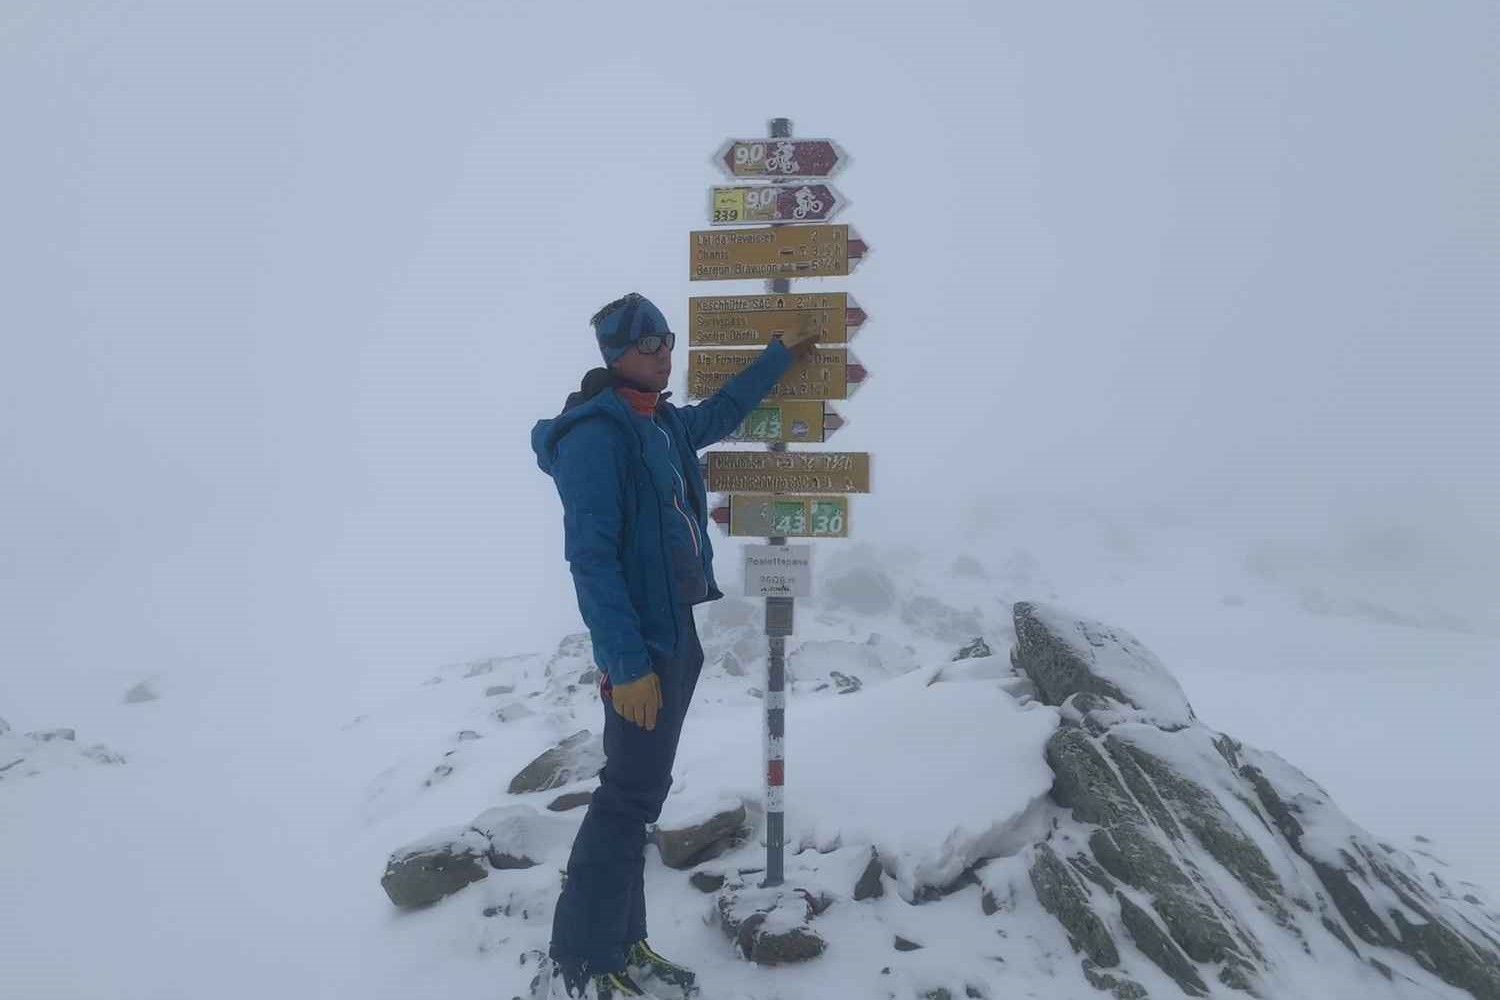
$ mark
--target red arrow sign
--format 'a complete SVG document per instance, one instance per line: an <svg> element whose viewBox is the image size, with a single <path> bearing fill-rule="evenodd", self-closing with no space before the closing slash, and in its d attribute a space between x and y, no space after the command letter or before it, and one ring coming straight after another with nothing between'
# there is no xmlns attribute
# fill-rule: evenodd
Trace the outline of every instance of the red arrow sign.
<svg viewBox="0 0 1500 1000"><path fill-rule="evenodd" d="M868 370L861 364L857 362L851 362L846 365L846 379L849 384L860 384L868 377Z"/></svg>
<svg viewBox="0 0 1500 1000"><path fill-rule="evenodd" d="M862 259L869 251L868 245L863 239L856 237L851 234L847 242L847 254L850 260Z"/></svg>
<svg viewBox="0 0 1500 1000"><path fill-rule="evenodd" d="M729 176L737 178L825 178L835 175L848 161L848 155L832 140L795 138L777 139L729 139L715 155L715 159Z"/></svg>
<svg viewBox="0 0 1500 1000"><path fill-rule="evenodd" d="M863 309L853 302L852 297L846 310L846 330L852 330L863 325L869 319L868 315Z"/></svg>
<svg viewBox="0 0 1500 1000"><path fill-rule="evenodd" d="M713 508L710 513L711 519L723 527L727 530L730 522L730 508L727 503Z"/></svg>
<svg viewBox="0 0 1500 1000"><path fill-rule="evenodd" d="M842 416L829 407L825 412L824 421L824 438L825 440L847 423Z"/></svg>

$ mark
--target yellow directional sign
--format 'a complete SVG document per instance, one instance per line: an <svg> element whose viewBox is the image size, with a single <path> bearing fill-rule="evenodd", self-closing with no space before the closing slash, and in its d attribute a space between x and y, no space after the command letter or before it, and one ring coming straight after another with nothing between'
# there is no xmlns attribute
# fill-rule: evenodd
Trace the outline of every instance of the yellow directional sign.
<svg viewBox="0 0 1500 1000"><path fill-rule="evenodd" d="M730 497L727 510L722 507L714 511L714 519L722 524L727 520L728 533L732 536L767 537L805 537L824 538L847 537L849 529L849 501L847 496L802 496L735 494Z"/></svg>
<svg viewBox="0 0 1500 1000"><path fill-rule="evenodd" d="M767 395L767 399L808 399L825 400L844 399L848 397L849 383L848 373L849 353L845 348L815 348L791 368ZM701 349L689 351L689 362L687 394L691 398L705 398L710 396L732 377L747 368L760 355L759 351Z"/></svg>
<svg viewBox="0 0 1500 1000"><path fill-rule="evenodd" d="M811 333L819 344L845 343L865 317L863 311L850 304L847 292L806 294L774 294L691 297L689 307L689 343L693 346L759 346L768 344L775 336L806 332Z"/></svg>
<svg viewBox="0 0 1500 1000"><path fill-rule="evenodd" d="M849 274L849 227L845 225L789 225L764 228L694 231L690 234L691 280L792 278L822 276L841 276Z"/></svg>
<svg viewBox="0 0 1500 1000"><path fill-rule="evenodd" d="M716 451L707 455L707 490L714 492L806 493L870 493L870 454L863 452L778 452Z"/></svg>

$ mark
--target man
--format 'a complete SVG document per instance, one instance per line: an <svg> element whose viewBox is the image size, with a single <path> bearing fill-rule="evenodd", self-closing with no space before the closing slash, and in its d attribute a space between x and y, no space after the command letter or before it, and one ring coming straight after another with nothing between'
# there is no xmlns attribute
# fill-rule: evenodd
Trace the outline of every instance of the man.
<svg viewBox="0 0 1500 1000"><path fill-rule="evenodd" d="M606 764L575 841L554 918L551 948L553 994L602 1000L644 996L680 998L698 993L693 972L661 957L647 943L643 881L646 825L656 821L667 793L682 725L704 659L694 624L693 605L722 598L714 578L707 522L707 499L696 453L733 432L793 363L813 346L813 338L800 331L791 345L775 341L746 369L705 402L680 408L666 400L675 337L658 307L634 292L605 306L591 320L606 368L591 369L556 419L538 421L531 435L539 466L553 478L564 508L565 552L601 676Z"/></svg>

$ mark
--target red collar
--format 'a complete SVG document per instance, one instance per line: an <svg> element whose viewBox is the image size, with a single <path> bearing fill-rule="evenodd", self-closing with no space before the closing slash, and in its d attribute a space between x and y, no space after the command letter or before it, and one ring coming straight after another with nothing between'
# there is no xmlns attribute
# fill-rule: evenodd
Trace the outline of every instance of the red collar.
<svg viewBox="0 0 1500 1000"><path fill-rule="evenodd" d="M649 392L635 389L625 386L617 386L616 390L634 412L642 416L651 416L655 411L660 394L659 392Z"/></svg>

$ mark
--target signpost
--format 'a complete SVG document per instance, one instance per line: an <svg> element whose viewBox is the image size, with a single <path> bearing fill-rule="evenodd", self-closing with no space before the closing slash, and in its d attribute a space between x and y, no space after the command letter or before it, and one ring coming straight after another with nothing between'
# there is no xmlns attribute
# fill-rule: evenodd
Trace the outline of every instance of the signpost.
<svg viewBox="0 0 1500 1000"><path fill-rule="evenodd" d="M792 333L813 333L819 345L847 343L867 320L867 315L846 292L832 293L692 297L689 301L689 342L691 346L765 346L776 336Z"/></svg>
<svg viewBox="0 0 1500 1000"><path fill-rule="evenodd" d="M867 244L852 234L848 225L799 225L747 229L692 231L690 235L690 276L692 280L765 279L849 275L852 262L857 263L868 250Z"/></svg>
<svg viewBox="0 0 1500 1000"><path fill-rule="evenodd" d="M794 186L748 185L711 188L710 221L713 226L760 223L829 222L848 204L834 187L819 183Z"/></svg>
<svg viewBox="0 0 1500 1000"><path fill-rule="evenodd" d="M870 493L870 455L866 453L716 451L707 455L707 489L712 492Z"/></svg>
<svg viewBox="0 0 1500 1000"><path fill-rule="evenodd" d="M768 400L795 399L840 400L849 398L852 386L860 384L866 376L866 370L847 348L816 348L792 366L767 395ZM706 398L719 390L729 379L743 371L753 363L759 352L738 350L704 350L690 351L687 394L691 398Z"/></svg>
<svg viewBox="0 0 1500 1000"><path fill-rule="evenodd" d="M811 545L787 546L745 546L745 595L757 597L808 597L811 593Z"/></svg>
<svg viewBox="0 0 1500 1000"><path fill-rule="evenodd" d="M805 401L778 400L764 403L752 411L743 424L725 440L736 442L761 443L778 443L791 442L822 443L843 425L844 421L839 414L820 400Z"/></svg>
<svg viewBox="0 0 1500 1000"><path fill-rule="evenodd" d="M868 317L845 291L792 295L790 279L846 276L866 255L869 247L846 225L828 224L846 205L842 195L825 181L847 165L848 157L832 140L792 138L789 119L772 119L769 138L728 140L713 157L734 181L756 181L713 187L709 197L709 225L719 227L763 223L759 228L712 229L690 233L690 277L692 281L767 279L766 294L693 297L690 301L688 397L707 398L755 360L760 348L779 336L800 342L809 335L817 346L796 362L729 440L767 443L768 451L731 450L710 452L705 467L708 489L728 495L710 514L733 537L764 537L770 544L745 547L745 594L765 598L768 645L765 696L766 866L763 886L780 886L784 881L785 641L794 631L794 599L811 594L810 546L787 546L787 538L841 538L849 535L849 494L870 492L870 454L862 452L830 453L788 451L788 443L822 443L845 422L825 401L847 398L868 374L847 348L824 345L846 344Z"/></svg>
<svg viewBox="0 0 1500 1000"><path fill-rule="evenodd" d="M715 155L715 160L728 176L735 178L778 179L826 178L834 175L848 162L848 155L832 140L772 136L768 139L730 139Z"/></svg>
<svg viewBox="0 0 1500 1000"><path fill-rule="evenodd" d="M712 519L726 527L730 536L753 537L775 537L838 538L847 537L849 528L849 504L846 496L732 494L725 503L711 511Z"/></svg>

